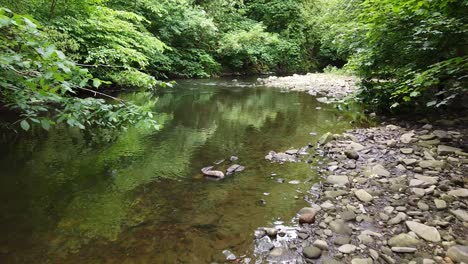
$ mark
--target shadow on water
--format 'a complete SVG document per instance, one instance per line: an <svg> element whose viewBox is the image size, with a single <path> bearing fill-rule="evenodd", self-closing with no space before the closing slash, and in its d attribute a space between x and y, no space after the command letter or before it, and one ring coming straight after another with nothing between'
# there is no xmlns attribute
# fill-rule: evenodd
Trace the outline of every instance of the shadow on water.
<svg viewBox="0 0 468 264"><path fill-rule="evenodd" d="M162 92L154 106L163 129L156 131L133 127L120 135L112 144L90 144L79 131L64 128L24 135L13 141L1 140L0 175L0 263L204 263L223 260L222 250L229 249L239 254L252 251L252 231L259 226L266 226L277 220L289 221L296 210L306 204L302 198L313 182L303 183L307 179L317 177L308 164L271 164L263 159L270 150L283 151L293 147L298 148L315 141L324 132L340 132L351 127L350 121L357 118L356 110L338 111L332 106L318 103L313 97L303 93L283 93L279 90L250 86L251 82L234 82L223 80L201 80L197 81L183 81L174 89ZM199 169L235 154L246 170L220 181L206 181ZM141 94L121 95L142 102L149 99ZM285 184L276 183L277 177L285 178ZM300 180L300 185L287 184L291 180ZM266 205L259 205L259 199L265 199ZM318 136L310 136L309 132L316 132Z"/></svg>

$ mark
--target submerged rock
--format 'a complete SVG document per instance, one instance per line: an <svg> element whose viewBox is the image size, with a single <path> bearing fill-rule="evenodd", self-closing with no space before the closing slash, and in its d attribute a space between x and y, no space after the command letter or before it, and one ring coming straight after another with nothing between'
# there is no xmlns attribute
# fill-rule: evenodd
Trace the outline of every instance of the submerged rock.
<svg viewBox="0 0 468 264"><path fill-rule="evenodd" d="M209 167L202 168L201 171L204 175L218 179L223 179L225 176L223 172L221 171L216 170L212 170L213 168L213 166L209 166Z"/></svg>

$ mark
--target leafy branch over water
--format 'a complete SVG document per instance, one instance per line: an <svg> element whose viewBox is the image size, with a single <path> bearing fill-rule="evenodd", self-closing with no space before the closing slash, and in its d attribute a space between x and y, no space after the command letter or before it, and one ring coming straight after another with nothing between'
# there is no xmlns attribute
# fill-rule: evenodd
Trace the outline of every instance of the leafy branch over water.
<svg viewBox="0 0 468 264"><path fill-rule="evenodd" d="M62 52L46 41L36 21L29 17L15 14L7 9L0 9L0 40L3 44L0 48L0 86L1 102L10 109L19 113L21 119L17 121L23 130L29 130L32 124L36 124L47 130L53 125L65 122L68 126L83 129L93 127L123 129L129 125L138 123L157 128L157 124L150 110L121 100L89 88L91 83L95 90L104 82L92 76L87 70L80 67L68 59ZM78 90L115 100L115 103L108 103L103 99L91 97L82 98L77 95Z"/></svg>

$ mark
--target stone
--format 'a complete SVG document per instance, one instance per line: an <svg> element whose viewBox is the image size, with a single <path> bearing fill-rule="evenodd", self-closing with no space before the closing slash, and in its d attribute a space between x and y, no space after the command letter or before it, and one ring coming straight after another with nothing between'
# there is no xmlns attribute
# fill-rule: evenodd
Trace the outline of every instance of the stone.
<svg viewBox="0 0 468 264"><path fill-rule="evenodd" d="M338 251L344 254L349 254L355 252L357 248L355 245L350 244L346 244L341 246L338 248Z"/></svg>
<svg viewBox="0 0 468 264"><path fill-rule="evenodd" d="M438 199L434 199L434 203L437 209L439 209L439 210L447 208L447 204L444 200Z"/></svg>
<svg viewBox="0 0 468 264"><path fill-rule="evenodd" d="M326 264L339 264L343 263L334 259L328 258L330 259L326 259L322 261L324 262L321 263Z"/></svg>
<svg viewBox="0 0 468 264"><path fill-rule="evenodd" d="M347 146L347 150L348 149L356 151L360 151L366 148L363 145L356 142L352 142Z"/></svg>
<svg viewBox="0 0 468 264"><path fill-rule="evenodd" d="M268 237L264 237L258 241L256 246L255 251L262 253L264 252L268 252L275 247L273 243L272 243L270 238Z"/></svg>
<svg viewBox="0 0 468 264"><path fill-rule="evenodd" d="M343 220L339 219L338 219L329 223L329 228L334 232L340 234L351 234L352 232L352 230L347 226Z"/></svg>
<svg viewBox="0 0 468 264"><path fill-rule="evenodd" d="M377 260L379 258L379 254L376 250L372 249L369 249L369 255L373 258L371 259Z"/></svg>
<svg viewBox="0 0 468 264"><path fill-rule="evenodd" d="M285 153L289 155L294 155L298 154L298 150L296 149L289 149L291 150L286 150Z"/></svg>
<svg viewBox="0 0 468 264"><path fill-rule="evenodd" d="M441 241L441 238L439 232L436 228L428 226L427 225L412 221L407 221L405 222L408 228L419 236L427 241L433 242L437 242Z"/></svg>
<svg viewBox="0 0 468 264"><path fill-rule="evenodd" d="M418 188L412 188L411 190L415 195L419 197L423 197L425 194L426 193L424 189Z"/></svg>
<svg viewBox="0 0 468 264"><path fill-rule="evenodd" d="M400 253L412 253L416 252L417 249L416 248L406 247L393 247L391 248L393 252Z"/></svg>
<svg viewBox="0 0 468 264"><path fill-rule="evenodd" d="M330 210L331 210L335 209L335 205L329 201L326 201L320 205L321 208L327 211Z"/></svg>
<svg viewBox="0 0 468 264"><path fill-rule="evenodd" d="M428 135L423 135L419 136L419 139L427 141L427 140L431 140L436 138L437 137L433 134L426 134Z"/></svg>
<svg viewBox="0 0 468 264"><path fill-rule="evenodd" d="M351 260L351 264L373 264L373 260L370 258L364 258L366 259L360 258L354 258Z"/></svg>
<svg viewBox="0 0 468 264"><path fill-rule="evenodd" d="M438 138L442 140L442 141L446 141L446 140L450 139L450 138L447 132L442 130L434 130L432 133Z"/></svg>
<svg viewBox="0 0 468 264"><path fill-rule="evenodd" d="M318 206L317 207L313 208L315 207L303 207L303 208L299 210L297 214L299 215L308 214L315 214L321 209Z"/></svg>
<svg viewBox="0 0 468 264"><path fill-rule="evenodd" d="M458 152L463 151L459 148L443 145L438 145L437 149L437 153L438 155L442 155L455 154L453 153Z"/></svg>
<svg viewBox="0 0 468 264"><path fill-rule="evenodd" d="M319 138L318 143L321 145L323 145L327 143L333 139L331 138L333 138L331 133L329 132L326 133Z"/></svg>
<svg viewBox="0 0 468 264"><path fill-rule="evenodd" d="M343 190L340 190L336 191L325 191L325 197L327 198L334 199L339 196L342 196L348 193L348 192Z"/></svg>
<svg viewBox="0 0 468 264"><path fill-rule="evenodd" d="M359 159L359 155L356 150L347 150L343 153L345 154L347 158L357 160Z"/></svg>
<svg viewBox="0 0 468 264"><path fill-rule="evenodd" d="M335 184L341 186L347 185L349 184L349 180L347 176L341 175L332 175L327 177L327 182L330 184Z"/></svg>
<svg viewBox="0 0 468 264"><path fill-rule="evenodd" d="M366 190L360 189L356 191L355 190L355 194L358 199L363 202L369 202L373 200L372 194L371 196Z"/></svg>
<svg viewBox="0 0 468 264"><path fill-rule="evenodd" d="M226 260L231 261L233 261L237 259L237 258L231 251L227 250L223 250L222 253L225 255L226 259Z"/></svg>
<svg viewBox="0 0 468 264"><path fill-rule="evenodd" d="M401 222L406 220L407 219L407 215L405 213L401 212L399 212L396 216L388 221L388 224L393 225L395 225L401 223Z"/></svg>
<svg viewBox="0 0 468 264"><path fill-rule="evenodd" d="M461 262L468 263L468 246L457 245L449 248L446 254L449 258L457 263L463 263Z"/></svg>
<svg viewBox="0 0 468 264"><path fill-rule="evenodd" d="M467 211L460 209L456 209L458 210L450 210L451 213L456 216L459 220L464 222L468 222L468 212L465 212Z"/></svg>
<svg viewBox="0 0 468 264"><path fill-rule="evenodd" d="M444 161L434 160L422 160L424 161L420 161L419 164L420 167L423 168L427 169L428 168L442 168L444 165L445 164Z"/></svg>
<svg viewBox="0 0 468 264"><path fill-rule="evenodd" d="M324 240L316 240L313 242L313 246L314 246L322 250L326 250L328 249L328 245L326 241Z"/></svg>
<svg viewBox="0 0 468 264"><path fill-rule="evenodd" d="M425 203L421 201L418 201L417 205L420 210L427 211L429 210L429 205L428 205Z"/></svg>
<svg viewBox="0 0 468 264"><path fill-rule="evenodd" d="M410 154L411 154L415 151L411 148L401 148L400 151L402 153L407 155Z"/></svg>
<svg viewBox="0 0 468 264"><path fill-rule="evenodd" d="M268 236L275 237L277 235L278 231L276 228L264 228L265 231Z"/></svg>
<svg viewBox="0 0 468 264"><path fill-rule="evenodd" d="M401 162L407 166L412 166L418 163L418 160L416 159L402 159Z"/></svg>
<svg viewBox="0 0 468 264"><path fill-rule="evenodd" d="M390 176L390 172L389 172L380 164L378 164L374 166L373 165L372 170L373 174L378 174L376 175L386 177Z"/></svg>
<svg viewBox="0 0 468 264"><path fill-rule="evenodd" d="M343 236L339 236L337 237L333 240L333 244L338 245L342 245L349 244L351 240L350 237Z"/></svg>
<svg viewBox="0 0 468 264"><path fill-rule="evenodd" d="M299 217L299 223L302 224L311 224L315 222L315 213L304 213L306 214L301 214Z"/></svg>
<svg viewBox="0 0 468 264"><path fill-rule="evenodd" d="M400 136L400 141L403 143L408 144L414 141L415 139L411 138L415 135L413 132L408 132L410 133L406 133Z"/></svg>
<svg viewBox="0 0 468 264"><path fill-rule="evenodd" d="M426 176L417 174L415 177L416 179L421 181L425 183L424 187L425 186L429 186L430 185L437 184L437 183L439 179L438 177Z"/></svg>
<svg viewBox="0 0 468 264"><path fill-rule="evenodd" d="M356 219L356 215L353 211L349 210L345 210L347 211L344 211L340 213L341 219L343 219L345 221L354 221Z"/></svg>
<svg viewBox="0 0 468 264"><path fill-rule="evenodd" d="M316 259L320 257L322 253L322 250L320 248L313 246L308 246L310 247L305 247L303 250L303 255L307 258L312 259Z"/></svg>
<svg viewBox="0 0 468 264"><path fill-rule="evenodd" d="M389 245L392 247L412 247L416 246L421 243L420 242L418 239L408 234L404 233L397 235L392 237L388 242L388 246Z"/></svg>
<svg viewBox="0 0 468 264"><path fill-rule="evenodd" d="M452 190L448 192L448 196L449 195L457 197L461 197L465 198L468 197L468 189L460 188L461 189Z"/></svg>
<svg viewBox="0 0 468 264"><path fill-rule="evenodd" d="M359 236L358 234L358 238L360 242L360 243L367 244L367 245L373 243L374 241L372 237L368 235L364 234L360 234Z"/></svg>

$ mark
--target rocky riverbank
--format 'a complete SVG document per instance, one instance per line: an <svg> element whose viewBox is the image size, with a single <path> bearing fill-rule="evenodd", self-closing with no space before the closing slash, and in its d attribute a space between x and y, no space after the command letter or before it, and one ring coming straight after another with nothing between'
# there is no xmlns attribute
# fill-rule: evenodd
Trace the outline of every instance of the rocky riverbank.
<svg viewBox="0 0 468 264"><path fill-rule="evenodd" d="M313 186L310 193L321 198L310 200L311 206L300 210L295 219L298 225L293 227L279 226L258 229L255 233L257 264L265 261L269 263L350 263L354 264L375 263L468 263L468 130L466 126L468 118L453 121L441 120L432 124L425 122L394 125L384 123L378 127L352 130L340 135L325 134L319 139L320 146L315 150L324 157L324 165L318 169L323 178L322 182Z"/></svg>
<svg viewBox="0 0 468 264"><path fill-rule="evenodd" d="M315 73L309 73L305 75L299 75L295 74L291 76L281 77L271 76L267 78L262 78L258 79L258 83L266 86L280 88L292 91L303 91L315 96L325 96L323 97L317 97L318 100L325 103L340 100L353 93L356 91L356 79L352 77L333 74Z"/></svg>

